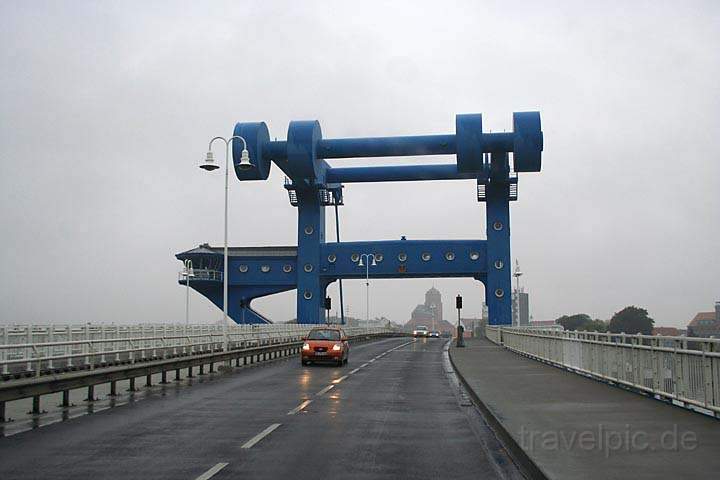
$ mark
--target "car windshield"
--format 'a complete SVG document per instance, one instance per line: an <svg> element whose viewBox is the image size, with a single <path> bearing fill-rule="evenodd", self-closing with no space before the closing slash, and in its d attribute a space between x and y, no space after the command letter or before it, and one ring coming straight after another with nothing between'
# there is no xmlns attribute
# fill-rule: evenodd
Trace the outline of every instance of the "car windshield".
<svg viewBox="0 0 720 480"><path fill-rule="evenodd" d="M319 340L340 341L340 333L338 330L330 329L317 329L310 332L307 338L310 340Z"/></svg>

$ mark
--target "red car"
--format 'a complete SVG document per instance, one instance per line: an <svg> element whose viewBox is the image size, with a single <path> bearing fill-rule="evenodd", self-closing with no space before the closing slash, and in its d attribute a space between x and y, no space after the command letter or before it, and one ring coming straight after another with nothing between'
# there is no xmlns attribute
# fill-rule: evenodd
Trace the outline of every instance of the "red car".
<svg viewBox="0 0 720 480"><path fill-rule="evenodd" d="M304 340L303 346L301 352L301 359L302 365L307 365L312 362L332 362L340 366L348 362L349 350L349 344L344 331L336 327L319 327L311 330Z"/></svg>

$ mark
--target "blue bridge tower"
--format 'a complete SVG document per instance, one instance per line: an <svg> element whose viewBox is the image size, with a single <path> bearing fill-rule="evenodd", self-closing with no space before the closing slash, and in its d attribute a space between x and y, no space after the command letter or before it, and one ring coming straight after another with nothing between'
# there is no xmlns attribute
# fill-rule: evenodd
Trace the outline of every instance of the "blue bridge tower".
<svg viewBox="0 0 720 480"><path fill-rule="evenodd" d="M324 323L323 305L328 284L340 279L365 277L365 269L360 267L360 254L373 253L377 264L369 271L372 278L472 277L484 284L491 325L511 324L511 274L509 202L517 199L518 173L540 172L543 144L539 112L515 112L513 116L513 132L483 133L481 114L456 115L455 134L390 137L323 139L319 121L292 121L285 141L271 141L266 123L237 123L233 134L245 138L253 169L239 169L243 144L234 141L232 151L236 175L239 181L267 180L272 162L287 176L285 185L291 204L298 209L297 246L263 247L233 247L229 249L228 272L223 272L223 250L206 244L176 255L179 260L191 259L195 275L189 285L222 309L223 275L228 274L228 314L236 323L265 323L270 321L250 307L253 299L297 288L297 323ZM342 191L344 183L448 180L475 180L477 200L486 204L486 239L456 240L406 240L347 242L327 242L325 236L325 208L342 206L344 202ZM324 160L348 158L414 156L421 155L455 155L456 163L388 166L332 167Z"/></svg>

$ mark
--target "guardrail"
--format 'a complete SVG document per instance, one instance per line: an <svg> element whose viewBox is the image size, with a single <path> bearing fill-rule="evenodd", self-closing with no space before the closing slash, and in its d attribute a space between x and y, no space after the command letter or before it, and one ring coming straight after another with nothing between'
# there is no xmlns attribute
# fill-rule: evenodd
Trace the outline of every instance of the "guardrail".
<svg viewBox="0 0 720 480"><path fill-rule="evenodd" d="M572 371L611 383L631 388L665 400L678 402L684 406L702 407L720 417L720 343L720 339L686 337L656 336L587 332L565 331L561 329L547 329L487 326L485 335L488 339L513 351Z"/></svg>
<svg viewBox="0 0 720 480"><path fill-rule="evenodd" d="M176 380L180 379L180 370L187 368L189 377L193 376L193 367L199 367L199 374L203 373L206 364L212 373L215 363L235 361L237 366L298 353L303 339L314 325L275 325L202 326L166 325L111 326L93 325L71 326L20 326L0 327L0 369L2 376L0 382L0 422L4 420L5 402L33 396L33 413L40 413L40 395L63 392L62 405L67 407L70 389L88 387L88 400L94 399L93 386L110 382L111 395L115 395L117 381L130 379L130 390L134 390L135 378L145 376L150 386L152 374L162 373L162 383L167 382L167 372L175 370ZM394 330L382 327L342 327L351 341L398 334Z"/></svg>
<svg viewBox="0 0 720 480"><path fill-rule="evenodd" d="M191 283L197 280L203 280L222 281L222 271L217 270L205 269L192 269ZM187 275L185 271L179 271L178 274L178 281L183 284L186 284Z"/></svg>

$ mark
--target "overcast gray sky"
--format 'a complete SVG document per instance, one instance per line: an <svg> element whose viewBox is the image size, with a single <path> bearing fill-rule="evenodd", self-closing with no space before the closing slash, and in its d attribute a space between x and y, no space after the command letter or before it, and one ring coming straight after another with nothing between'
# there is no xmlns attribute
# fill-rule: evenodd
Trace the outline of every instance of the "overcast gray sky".
<svg viewBox="0 0 720 480"><path fill-rule="evenodd" d="M580 311L604 319L629 304L645 307L660 325L684 325L698 310L710 310L720 297L720 10L718 2L392 2L154 2L11 1L0 1L0 223L2 230L0 293L0 322L167 322L184 320L184 290L176 282L180 265L172 255L203 242L222 243L223 174L207 174L197 168L211 136L231 133L235 121L267 121L272 136L284 139L290 119L319 119L325 137L453 133L456 113L482 112L486 130L511 129L512 111L541 110L545 142L542 173L521 175L518 201L512 205L513 257L519 258L536 321ZM474 181L347 185L341 219L343 240L446 238L484 238L484 206L475 201ZM295 245L297 211L289 205L279 169L275 166L268 182L232 182L230 236L233 245ZM482 284L467 279L374 281L371 313L403 322L433 283L445 296L445 316L453 315L451 296L464 293L468 315L479 312L483 296ZM294 292L259 300L257 308L279 322L294 317ZM199 296L192 297L194 321L213 322L222 313ZM363 281L346 282L351 313L364 313ZM328 211L328 229L335 225Z"/></svg>

